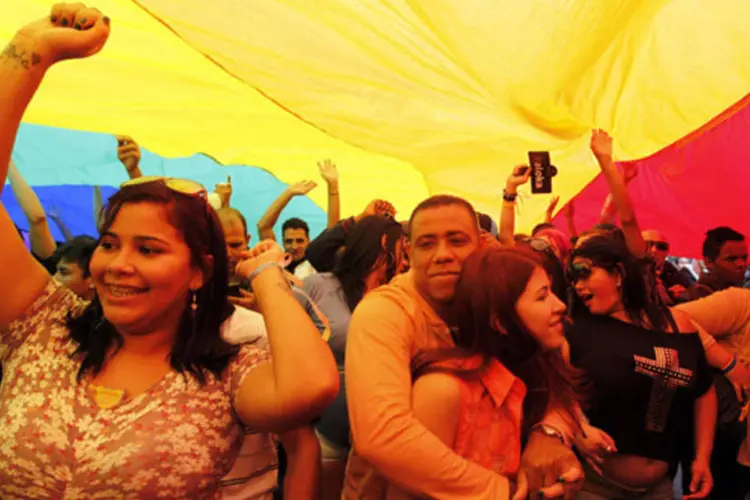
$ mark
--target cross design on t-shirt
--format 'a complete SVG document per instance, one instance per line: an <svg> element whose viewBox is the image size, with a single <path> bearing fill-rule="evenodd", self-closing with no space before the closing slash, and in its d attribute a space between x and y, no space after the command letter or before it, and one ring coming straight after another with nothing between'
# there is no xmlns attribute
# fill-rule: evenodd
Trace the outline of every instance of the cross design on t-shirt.
<svg viewBox="0 0 750 500"><path fill-rule="evenodd" d="M679 366L678 352L674 349L661 347L654 347L655 359L634 355L635 371L648 376L654 379L650 396L646 418L646 427L647 431L661 432L665 429L669 412L675 391L680 387L685 387L689 385L692 379L693 371Z"/></svg>

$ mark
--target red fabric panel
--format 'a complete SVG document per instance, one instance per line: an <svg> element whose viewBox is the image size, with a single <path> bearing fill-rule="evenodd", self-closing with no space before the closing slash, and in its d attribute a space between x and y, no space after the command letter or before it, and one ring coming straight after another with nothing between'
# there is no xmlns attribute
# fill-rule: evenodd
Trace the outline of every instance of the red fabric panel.
<svg viewBox="0 0 750 500"><path fill-rule="evenodd" d="M656 229L664 232L671 244L671 255L699 258L706 230L725 224L750 237L750 94L741 101L695 132L649 157L631 162L638 165L639 174L628 186L641 229ZM610 191L601 173L574 198L576 228L581 232L597 223L605 198ZM568 231L562 209L553 221L562 231Z"/></svg>

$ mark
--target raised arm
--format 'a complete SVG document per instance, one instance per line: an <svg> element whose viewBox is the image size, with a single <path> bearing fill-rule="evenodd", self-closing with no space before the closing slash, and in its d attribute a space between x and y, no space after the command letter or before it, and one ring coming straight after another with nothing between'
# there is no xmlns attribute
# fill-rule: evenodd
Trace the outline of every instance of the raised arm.
<svg viewBox="0 0 750 500"><path fill-rule="evenodd" d="M14 194L29 223L29 232L32 252L38 257L42 259L46 259L52 256L56 249L56 243L50 231L48 217L39 199L36 194L23 177L13 161L11 160L9 165L8 176L9 181Z"/></svg>
<svg viewBox="0 0 750 500"><path fill-rule="evenodd" d="M57 4L49 15L20 29L0 55L0 184L5 182L12 149L21 119L29 103L39 86L47 70L55 63L66 59L87 57L101 50L109 35L109 19L103 17L99 11L85 8L80 4ZM43 267L31 256L18 236L15 228L4 206L0 205L0 239L3 243L3 258L0 264L0 289L0 328L19 317L42 291L49 278Z"/></svg>
<svg viewBox="0 0 750 500"><path fill-rule="evenodd" d="M545 215L545 223L551 224L553 220L555 210L560 200L559 196L553 196L551 199Z"/></svg>
<svg viewBox="0 0 750 500"><path fill-rule="evenodd" d="M612 195L610 192L605 200L600 217L600 224L615 224L617 216L617 208ZM626 164L623 170L623 179L626 186L633 180L638 173L637 166L633 164Z"/></svg>
<svg viewBox="0 0 750 500"><path fill-rule="evenodd" d="M350 230L357 222L365 217L372 215L379 215L395 218L396 212L395 207L388 201L376 199L370 202L360 215L342 220L325 230L309 244L306 250L306 258L318 272L329 272L333 270L336 254L344 244Z"/></svg>
<svg viewBox="0 0 750 500"><path fill-rule="evenodd" d="M350 421L355 451L389 480L411 492L426 497L438 499L508 499L510 486L507 479L461 457L425 427L412 410L411 347L408 337L413 325L402 309L394 301L381 297L368 297L359 304L351 320L347 341L345 370Z"/></svg>
<svg viewBox="0 0 750 500"><path fill-rule="evenodd" d="M282 211L294 197L308 194L313 189L318 185L312 181L302 181L290 186L279 195L270 206L258 222L257 227L259 234L260 240L277 240L273 229L278 220Z"/></svg>
<svg viewBox="0 0 750 500"><path fill-rule="evenodd" d="M124 166L130 179L134 179L142 176L139 164L141 157L141 153L139 145L130 136L116 136L118 149L117 150L118 158Z"/></svg>
<svg viewBox="0 0 750 500"><path fill-rule="evenodd" d="M329 160L325 160L317 163L320 170L321 176L327 185L328 193L328 197L327 228L332 228L340 219L340 206L339 183L339 176L336 165Z"/></svg>
<svg viewBox="0 0 750 500"><path fill-rule="evenodd" d="M99 230L102 221L101 221L104 211L104 203L100 186L93 186L93 202L94 220L97 230Z"/></svg>
<svg viewBox="0 0 750 500"><path fill-rule="evenodd" d="M516 200L518 195L517 188L529 181L531 173L530 167L526 165L519 165L514 168L506 183L506 186L503 193L503 202L500 220L500 225L498 239L503 246L511 248L515 246L514 233L515 235L515 218Z"/></svg>
<svg viewBox="0 0 750 500"><path fill-rule="evenodd" d="M74 235L63 219L59 212L55 208L51 207L48 212L49 217L56 225L63 236L66 242L71 241L74 237Z"/></svg>
<svg viewBox="0 0 750 500"><path fill-rule="evenodd" d="M633 205L627 190L627 183L614 164L612 149L612 139L604 130L596 130L592 133L590 145L592 151L610 188L611 195L620 218L628 249L637 258L645 258L647 254L646 246L638 223Z"/></svg>
<svg viewBox="0 0 750 500"><path fill-rule="evenodd" d="M246 254L246 258L237 266L237 274L250 282L267 329L272 362L262 364L250 372L243 381L236 397L235 408L239 416L249 427L263 431L279 432L307 424L315 418L331 403L338 393L338 371L330 348L293 294L280 266L284 259L283 251L276 243L265 241Z"/></svg>
<svg viewBox="0 0 750 500"><path fill-rule="evenodd" d="M224 183L219 183L215 184L215 188L214 192L218 195L221 204L221 208L226 208L230 207L231 199L233 192L233 188L231 178L231 176L227 176L227 181Z"/></svg>

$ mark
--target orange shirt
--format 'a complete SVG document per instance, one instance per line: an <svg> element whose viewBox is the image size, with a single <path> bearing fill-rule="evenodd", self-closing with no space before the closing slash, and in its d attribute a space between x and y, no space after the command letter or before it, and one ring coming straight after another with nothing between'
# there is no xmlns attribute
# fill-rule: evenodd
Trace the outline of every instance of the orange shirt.
<svg viewBox="0 0 750 500"><path fill-rule="evenodd" d="M520 466L521 450L521 434L523 411L523 403L527 390L525 384L498 361L493 359L477 380L460 380L461 394L461 408L456 438L453 448L459 455L492 471L514 479Z"/></svg>
<svg viewBox="0 0 750 500"><path fill-rule="evenodd" d="M353 442L342 498L364 500L385 498L387 483L383 476L410 491L436 499L506 499L510 496L508 479L459 455L426 429L413 414L411 408L412 378L409 364L419 351L453 346L450 330L414 288L412 273L407 273L396 278L388 285L369 293L355 309L349 328L346 352L346 373L347 395Z"/></svg>

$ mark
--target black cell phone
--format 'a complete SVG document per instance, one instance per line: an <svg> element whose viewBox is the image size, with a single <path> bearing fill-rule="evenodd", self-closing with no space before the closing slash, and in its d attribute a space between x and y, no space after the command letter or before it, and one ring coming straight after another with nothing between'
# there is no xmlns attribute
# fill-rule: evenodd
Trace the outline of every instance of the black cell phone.
<svg viewBox="0 0 750 500"><path fill-rule="evenodd" d="M230 285L227 292L228 296L235 297L242 297L242 295L240 291L241 287L242 286L238 284L236 285Z"/></svg>
<svg viewBox="0 0 750 500"><path fill-rule="evenodd" d="M552 179L557 173L557 169L551 163L549 151L540 151L538 152L529 152L528 155L530 168L532 169L531 178L531 192L534 194L548 194L552 192Z"/></svg>

